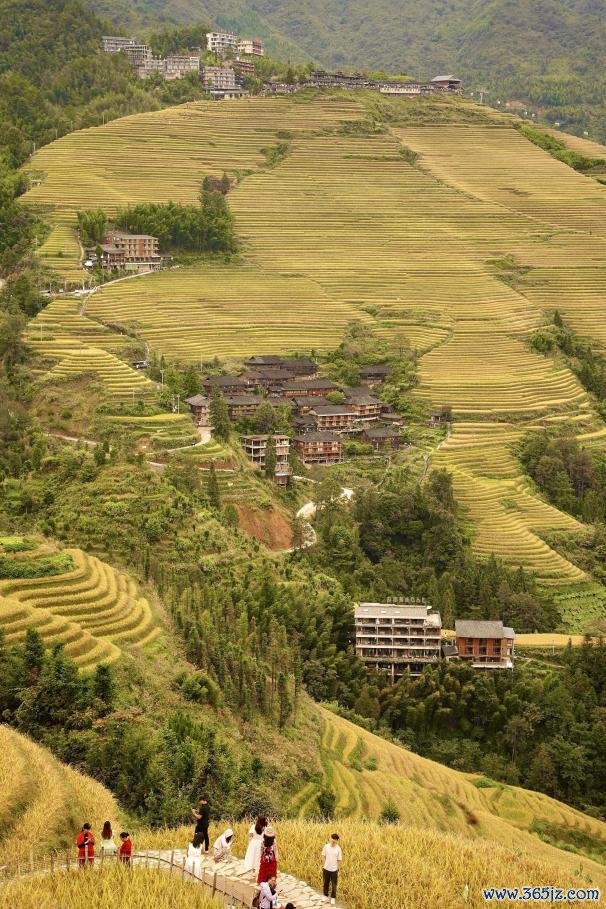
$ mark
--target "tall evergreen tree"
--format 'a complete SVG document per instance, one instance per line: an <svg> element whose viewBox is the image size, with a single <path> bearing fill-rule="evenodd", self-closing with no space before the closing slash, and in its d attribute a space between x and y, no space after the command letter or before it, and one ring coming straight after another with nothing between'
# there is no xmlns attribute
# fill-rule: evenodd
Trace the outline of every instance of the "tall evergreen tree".
<svg viewBox="0 0 606 909"><path fill-rule="evenodd" d="M211 463L208 481L208 495L209 501L212 507L218 510L221 508L221 501L220 490L215 468L213 463Z"/></svg>
<svg viewBox="0 0 606 909"><path fill-rule="evenodd" d="M276 445L273 435L268 436L265 458L265 474L270 479L274 479L276 471L277 462Z"/></svg>
<svg viewBox="0 0 606 909"><path fill-rule="evenodd" d="M212 390L210 405L210 417L212 429L215 436L219 439L225 441L229 439L231 428L227 404L225 398L219 388L215 386Z"/></svg>

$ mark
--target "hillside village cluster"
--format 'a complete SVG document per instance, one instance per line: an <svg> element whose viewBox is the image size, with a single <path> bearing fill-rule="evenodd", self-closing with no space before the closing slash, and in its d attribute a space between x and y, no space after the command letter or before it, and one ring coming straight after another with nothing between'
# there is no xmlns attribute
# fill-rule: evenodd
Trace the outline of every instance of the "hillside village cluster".
<svg viewBox="0 0 606 909"><path fill-rule="evenodd" d="M202 48L194 48L188 53L170 55L165 58L154 57L151 47L133 37L103 36L102 45L105 53L123 53L136 71L141 79L157 74L168 81L194 73L198 75L209 97L215 100L228 100L247 96L246 79L256 77L254 58L263 57L265 53L263 42L257 38L242 38L231 32L208 32L206 51L213 54L217 65L202 65ZM358 73L350 74L339 72L331 73L316 69L304 81L288 83L273 78L264 83L263 88L267 94L289 94L309 88L338 88L375 90L383 94L410 97L447 92L461 94L462 81L453 75L439 75L427 83L411 81L396 81L372 79Z"/></svg>

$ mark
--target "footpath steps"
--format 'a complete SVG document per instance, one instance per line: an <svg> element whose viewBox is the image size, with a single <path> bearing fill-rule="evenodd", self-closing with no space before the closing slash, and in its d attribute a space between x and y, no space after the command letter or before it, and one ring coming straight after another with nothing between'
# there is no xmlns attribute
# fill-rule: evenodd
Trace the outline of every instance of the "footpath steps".
<svg viewBox="0 0 606 909"><path fill-rule="evenodd" d="M212 857L202 855L200 884L207 883L209 875L217 874L217 897L225 896L226 905L230 905L230 890L234 893L244 893L248 884L251 902L255 891L255 878L252 872L246 871L242 860L235 858L227 862L215 863ZM330 905L329 901L320 893L304 882L286 873L278 872L278 887L279 905L284 905L290 901L299 909L314 909L318 907ZM162 864L158 863L158 867L168 869L172 860L178 868L182 868L187 858L186 850L172 850L149 851L133 860L137 863L148 864L154 868L154 861L162 860ZM338 902L337 909L345 909L344 903ZM227 887L228 883L242 886Z"/></svg>

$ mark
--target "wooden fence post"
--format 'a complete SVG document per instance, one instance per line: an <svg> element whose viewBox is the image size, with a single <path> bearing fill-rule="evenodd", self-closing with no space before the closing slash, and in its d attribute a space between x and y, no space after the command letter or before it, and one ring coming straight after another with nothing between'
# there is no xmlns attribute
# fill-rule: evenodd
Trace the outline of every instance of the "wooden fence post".
<svg viewBox="0 0 606 909"><path fill-rule="evenodd" d="M212 885L212 897L214 897L216 890L217 873L215 870L213 874Z"/></svg>
<svg viewBox="0 0 606 909"><path fill-rule="evenodd" d="M182 864L182 880L185 880L186 863L186 859L187 858L183 857Z"/></svg>
<svg viewBox="0 0 606 909"><path fill-rule="evenodd" d="M70 869L70 852L69 848L66 848L66 865L68 872Z"/></svg>
<svg viewBox="0 0 606 909"><path fill-rule="evenodd" d="M173 873L174 865L175 850L174 849L171 851L170 860L170 876L172 877Z"/></svg>
<svg viewBox="0 0 606 909"><path fill-rule="evenodd" d="M54 861L55 857L54 852L51 852L50 857L50 869L52 875L54 872Z"/></svg>
<svg viewBox="0 0 606 909"><path fill-rule="evenodd" d="M145 853L145 868L149 868L149 851L148 849Z"/></svg>

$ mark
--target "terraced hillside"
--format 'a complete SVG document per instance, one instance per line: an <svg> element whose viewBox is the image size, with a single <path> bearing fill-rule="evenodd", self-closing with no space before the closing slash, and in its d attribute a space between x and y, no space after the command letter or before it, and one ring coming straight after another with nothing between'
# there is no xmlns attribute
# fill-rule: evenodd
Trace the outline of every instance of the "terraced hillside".
<svg viewBox="0 0 606 909"><path fill-rule="evenodd" d="M8 643L20 640L29 627L36 627L48 647L56 643L64 644L66 654L76 661L80 668L88 670L100 663L112 662L119 658L122 648L133 644L143 646L159 634L148 601L141 597L134 581L100 560L77 549L66 549L65 553L71 556L75 566L72 571L41 577L0 580L0 623ZM45 553L42 548L20 554L34 561Z"/></svg>
<svg viewBox="0 0 606 909"><path fill-rule="evenodd" d="M584 573L542 539L554 529L583 534L582 526L544 503L520 475L511 446L522 431L545 425L571 426L583 444L602 446L606 434L582 386L561 361L534 353L528 337L557 307L571 327L606 344L603 302L606 297L606 187L556 161L502 120L473 122L466 107L428 113L414 106L406 117L396 104L378 129L368 125L371 99L343 94L193 105L129 118L65 138L43 150L31 165L47 175L25 198L54 205L61 217L83 205L115 206L147 199L194 200L204 172L247 171L229 197L243 247L243 264L186 268L103 287L88 303L87 319L121 325L148 341L154 350L192 362L215 353L227 360L260 350L276 352L333 346L350 318L360 318L396 346L408 342L421 354L415 396L430 405L451 405L455 416L454 433L435 460L454 471L459 498L468 507L478 552L496 552L512 564L532 568L547 582L582 587L586 610L575 610L574 631L604 609ZM262 150L278 141L289 135L287 155L271 168ZM131 154L137 142L151 152L142 169Z"/></svg>
<svg viewBox="0 0 606 909"><path fill-rule="evenodd" d="M481 786L476 785L480 776L458 772L394 745L327 711L322 709L323 729L321 753L325 781L337 792L337 817L376 819L383 808L390 800L398 807L403 825L453 833L476 841L486 839L517 850L517 854L555 863L572 874L579 867L579 856L554 849L531 832L534 825L542 821L560 828L563 842L567 833L584 833L600 842L606 842L606 824L542 794L512 786L483 782ZM307 784L292 800L291 811L302 818L313 814L320 782ZM606 871L602 865L583 859L583 863L593 880L606 880Z"/></svg>
<svg viewBox="0 0 606 909"><path fill-rule="evenodd" d="M6 726L0 724L0 789L3 798L0 807L0 852L2 863L28 859L32 847L44 852L59 846L72 846L75 830L80 829L83 817L89 819L97 831L108 817L117 826L121 816L113 796L100 784L62 764L45 749Z"/></svg>

